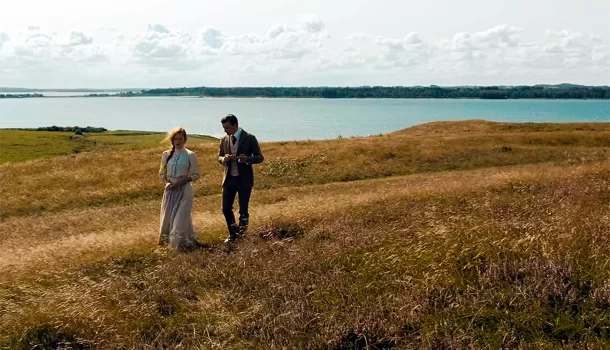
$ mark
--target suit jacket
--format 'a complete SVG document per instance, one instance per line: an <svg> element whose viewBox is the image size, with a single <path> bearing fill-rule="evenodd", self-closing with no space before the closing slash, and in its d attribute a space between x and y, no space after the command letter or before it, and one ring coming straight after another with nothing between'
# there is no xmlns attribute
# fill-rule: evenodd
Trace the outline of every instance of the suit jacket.
<svg viewBox="0 0 610 350"><path fill-rule="evenodd" d="M253 187L254 181L254 174L252 165L263 162L264 158L255 135L249 133L242 129L241 137L239 138L237 146L237 156L244 154L248 157L246 163L237 163L240 183L245 186ZM231 153L230 145L231 139L229 135L225 135L220 141L218 157L218 162L224 166L224 172L222 184L224 185L227 176L230 170L230 164L224 163L224 156Z"/></svg>

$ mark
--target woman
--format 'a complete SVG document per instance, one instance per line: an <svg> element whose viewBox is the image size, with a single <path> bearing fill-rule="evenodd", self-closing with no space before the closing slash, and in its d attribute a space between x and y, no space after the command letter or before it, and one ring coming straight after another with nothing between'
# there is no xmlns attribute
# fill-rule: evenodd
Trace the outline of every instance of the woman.
<svg viewBox="0 0 610 350"><path fill-rule="evenodd" d="M166 183L162 201L160 216L160 232L159 245L169 245L176 249L188 249L198 245L193 227L191 214L193 202L193 189L190 183L200 178L200 170L196 154L185 147L187 136L185 129L179 127L169 132L163 142L171 141L172 149L163 152L159 174L160 178Z"/></svg>

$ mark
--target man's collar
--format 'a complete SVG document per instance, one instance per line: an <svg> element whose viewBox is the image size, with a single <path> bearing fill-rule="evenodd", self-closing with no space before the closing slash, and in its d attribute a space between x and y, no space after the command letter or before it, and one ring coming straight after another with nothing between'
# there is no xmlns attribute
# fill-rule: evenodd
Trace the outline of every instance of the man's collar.
<svg viewBox="0 0 610 350"><path fill-rule="evenodd" d="M243 129L240 127L238 127L238 129L235 134L234 134L237 140L238 140L242 137L241 136Z"/></svg>

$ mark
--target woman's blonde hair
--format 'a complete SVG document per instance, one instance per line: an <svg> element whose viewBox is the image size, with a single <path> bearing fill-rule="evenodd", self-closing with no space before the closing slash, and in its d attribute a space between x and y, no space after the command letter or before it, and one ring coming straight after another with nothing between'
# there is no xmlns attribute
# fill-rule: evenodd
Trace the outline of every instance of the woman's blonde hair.
<svg viewBox="0 0 610 350"><path fill-rule="evenodd" d="M175 151L174 142L173 144L174 137L178 134L182 133L186 142L187 138L187 134L185 129L181 127L176 127L176 128L170 131L162 141L162 143L169 141L170 142L172 147L166 161L166 165L167 163L173 155Z"/></svg>
<svg viewBox="0 0 610 350"><path fill-rule="evenodd" d="M177 134L182 133L186 142L187 136L187 134L185 129L181 127L177 127L175 128L169 132L168 132L166 136L161 142L165 142L169 141L173 149L173 139Z"/></svg>

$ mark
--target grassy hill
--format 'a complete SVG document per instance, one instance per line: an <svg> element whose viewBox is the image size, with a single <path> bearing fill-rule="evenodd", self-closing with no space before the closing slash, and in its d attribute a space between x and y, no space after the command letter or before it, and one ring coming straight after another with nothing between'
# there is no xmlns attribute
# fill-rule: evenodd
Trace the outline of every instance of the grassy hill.
<svg viewBox="0 0 610 350"><path fill-rule="evenodd" d="M473 121L426 124L376 137L319 141L262 143L266 161L255 169L257 176L252 201L250 234L234 248L220 244L226 233L220 208L221 167L215 163L217 140L189 138L188 146L198 154L204 175L195 185L194 225L205 248L185 255L155 248L162 187L156 176L163 147L158 144L163 135L130 135L121 147L94 147L83 152L43 159L13 161L0 165L0 251L0 348L62 347L83 348L285 348L289 349L476 348L602 348L610 345L610 269L610 123L554 124L513 124ZM17 147L13 159L33 158L27 147Z"/></svg>

